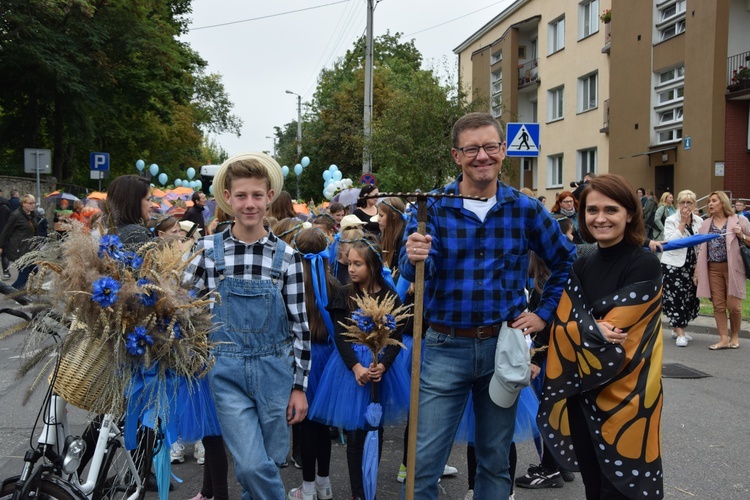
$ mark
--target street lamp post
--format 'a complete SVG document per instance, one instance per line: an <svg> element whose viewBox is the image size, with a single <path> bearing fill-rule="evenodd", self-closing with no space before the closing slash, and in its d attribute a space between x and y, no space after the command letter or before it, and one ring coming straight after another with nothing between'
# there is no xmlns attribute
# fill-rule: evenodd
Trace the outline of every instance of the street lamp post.
<svg viewBox="0 0 750 500"><path fill-rule="evenodd" d="M297 160L301 159L301 153L302 149L301 142L302 138L301 115L301 95L298 94L289 90L284 91L288 94L295 95L297 96L298 111L297 130Z"/></svg>
<svg viewBox="0 0 750 500"><path fill-rule="evenodd" d="M267 138L272 139L273 143L273 156L275 160L276 158L276 137L274 136L264 136Z"/></svg>

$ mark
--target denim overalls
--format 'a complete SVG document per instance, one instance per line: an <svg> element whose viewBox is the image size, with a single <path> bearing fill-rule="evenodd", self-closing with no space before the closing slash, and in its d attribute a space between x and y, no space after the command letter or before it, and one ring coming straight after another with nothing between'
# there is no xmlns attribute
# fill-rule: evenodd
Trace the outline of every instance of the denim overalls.
<svg viewBox="0 0 750 500"><path fill-rule="evenodd" d="M277 465L285 461L289 446L289 427L287 423L286 412L293 384L293 366L292 347L285 304L281 292L283 284L282 267L286 243L277 239L269 279L244 280L225 275L224 245L222 235L217 233L214 237L214 248L207 251L206 256L214 260L217 273L217 291L222 301L214 305L213 314L217 328L210 336L211 341L218 344L213 350L216 362L208 374L225 443L234 459L236 477L244 489L243 498L262 500L284 499L286 495Z"/></svg>

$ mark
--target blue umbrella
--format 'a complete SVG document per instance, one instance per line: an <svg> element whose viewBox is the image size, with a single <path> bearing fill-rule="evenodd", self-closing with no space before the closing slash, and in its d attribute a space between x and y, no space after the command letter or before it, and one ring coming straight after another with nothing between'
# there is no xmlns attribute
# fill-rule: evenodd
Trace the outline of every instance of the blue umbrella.
<svg viewBox="0 0 750 500"><path fill-rule="evenodd" d="M363 483L365 500L374 500L376 491L379 459L378 430L383 414L382 406L375 397L373 402L368 405L365 416L369 429L365 439L362 462ZM375 387L373 382L373 392L375 392Z"/></svg>
<svg viewBox="0 0 750 500"><path fill-rule="evenodd" d="M154 470L158 489L159 500L168 500L169 496L170 479L171 471L171 458L169 453L169 449L164 438L163 429L159 429L156 449L154 450L153 461Z"/></svg>
<svg viewBox="0 0 750 500"><path fill-rule="evenodd" d="M710 240L725 236L725 234L715 234L699 234L670 241L662 245L664 252L684 248L695 246Z"/></svg>

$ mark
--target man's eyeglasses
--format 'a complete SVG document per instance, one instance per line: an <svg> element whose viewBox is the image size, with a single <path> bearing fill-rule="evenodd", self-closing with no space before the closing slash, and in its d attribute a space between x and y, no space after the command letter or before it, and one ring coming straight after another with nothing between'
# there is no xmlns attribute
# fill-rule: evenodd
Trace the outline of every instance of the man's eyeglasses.
<svg viewBox="0 0 750 500"><path fill-rule="evenodd" d="M492 155L496 154L500 152L502 143L489 143L489 144L478 146L468 146L461 148L455 148L463 153L465 157L471 158L475 158L478 154L480 149L484 149L485 153L488 155Z"/></svg>

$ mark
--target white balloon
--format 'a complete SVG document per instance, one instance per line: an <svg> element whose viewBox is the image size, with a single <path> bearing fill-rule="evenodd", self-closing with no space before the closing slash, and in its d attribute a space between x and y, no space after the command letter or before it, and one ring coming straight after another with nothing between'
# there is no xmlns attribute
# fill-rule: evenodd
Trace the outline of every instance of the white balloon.
<svg viewBox="0 0 750 500"><path fill-rule="evenodd" d="M333 178L338 181L342 179L342 175L341 171L338 171L338 170L333 173Z"/></svg>

